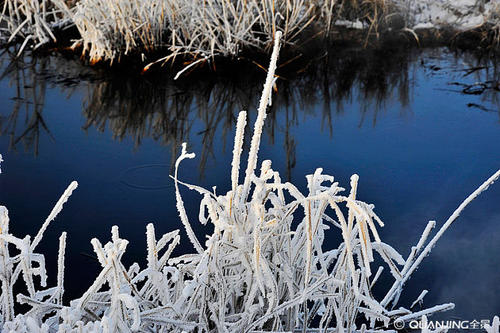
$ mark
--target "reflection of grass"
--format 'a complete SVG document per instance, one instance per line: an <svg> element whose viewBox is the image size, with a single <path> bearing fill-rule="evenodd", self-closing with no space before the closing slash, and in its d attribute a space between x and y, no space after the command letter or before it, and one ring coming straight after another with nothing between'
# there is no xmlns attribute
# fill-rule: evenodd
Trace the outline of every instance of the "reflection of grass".
<svg viewBox="0 0 500 333"><path fill-rule="evenodd" d="M94 127L103 131L110 128L116 138L132 137L138 146L145 137L151 137L174 148L173 155L177 154L176 147L196 133L200 135L203 148L200 160L201 174L209 158L215 158L212 152L213 142L218 130L225 142L225 134L230 132L236 118L236 111L247 109L251 100L258 98L258 82L262 74L251 67L246 70L245 77L231 74L232 68L218 70L228 73L209 78L194 74L188 81L176 82L162 79L158 81L154 76L147 78L127 77L119 76L101 83L92 84L85 101L84 113L87 120L85 128ZM363 114L367 113L373 104L381 106L386 98L391 98L395 90L404 106L409 102L408 91L411 87L408 78L409 65L412 60L411 55L405 52L397 53L390 62L384 54L360 53L353 51L340 54L333 53L318 63L298 64L298 67L307 66L308 70L301 74L283 73L291 79L281 83L269 117L269 124L266 128L268 135L273 142L278 130L285 133L284 144L289 172L294 165L295 139L291 133L299 114L314 112L310 109L319 101L324 101L323 115L325 128L332 130L332 115L342 112L343 105L355 98L359 100L363 106ZM202 123L202 131L195 133L191 129L195 120ZM285 112L286 124L279 124L277 118L280 112Z"/></svg>
<svg viewBox="0 0 500 333"><path fill-rule="evenodd" d="M11 62L0 75L0 80L4 80L10 77L11 83L15 85L16 96L11 98L14 104L12 113L5 119L0 119L0 135L9 135L10 139L9 149L15 149L19 143L23 143L25 150L29 150L33 149L35 155L37 155L39 146L40 132L44 131L51 137L51 133L43 118L43 110L45 101L46 87L47 81L37 79L37 70L45 66L43 58L39 63L35 62L27 65L23 60ZM18 124L18 121L24 118L24 124Z"/></svg>
<svg viewBox="0 0 500 333"><path fill-rule="evenodd" d="M9 149L16 150L21 144L26 151L33 151L36 156L39 152L40 137L44 133L54 140L50 130L50 124L47 124L44 118L44 111L47 88L53 85L58 85L69 98L82 78L88 78L88 71L78 66L75 62L69 61L61 57L35 57L29 54L16 58L19 48L2 49L0 56L0 81L8 82L14 92L10 99L13 105L12 111L8 116L0 115L0 135L8 135L10 139Z"/></svg>
<svg viewBox="0 0 500 333"><path fill-rule="evenodd" d="M291 182L282 182L279 173L273 170L271 161L265 159L257 169L260 142L274 83L280 36L278 31L254 126L245 171L240 173L241 160L247 116L245 111L240 112L237 119L231 173L231 189L225 194L182 183L178 176L182 160L196 157L187 151L185 142L175 165L174 179L177 207L183 227L194 249L193 253L171 259L172 250L180 243L179 229L156 238L154 225L147 225L147 266L143 269L136 263L126 268L122 262L128 243L120 234L117 225L112 228L111 241L104 245L94 237L91 242L102 270L84 294L67 305L63 304L66 233L61 234L59 249L57 283L55 287L47 288L44 256L34 252L50 222L54 219L77 186L76 182L71 183L33 240L28 236L22 239L9 234L8 210L0 206L0 262L2 269L0 307L5 331L68 332L247 332L366 332L368 328L383 331L392 326L399 328L401 323L420 318L426 323L428 315L454 308L453 303L438 305L413 313L413 305L424 302L425 290L410 307L396 309L404 285L464 208L500 176L500 169L468 197L432 237L435 221L430 221L416 245L405 259L394 249L380 239L377 229L385 225L374 212L374 206L359 200L357 193L359 177L352 175L348 195L331 176L322 174L321 167L307 177L308 193L302 194ZM193 232L180 192L181 184L201 194L199 222L213 224L213 232L203 244ZM372 289L386 267L394 281L380 301L373 296ZM27 313L16 316L14 305L13 287L22 274L26 289L25 294L18 294L16 300L31 307ZM326 251L323 243L330 228L342 236L338 248ZM374 270L374 261L383 265Z"/></svg>
<svg viewBox="0 0 500 333"><path fill-rule="evenodd" d="M132 138L137 148L148 137L172 148L172 162L178 153L177 147L184 141L194 141L194 134L201 138L202 150L199 165L202 176L207 162L217 157L213 152L214 140L219 137L226 142L226 134L231 132L236 120L238 111L248 109L252 100L258 99L259 83L264 72L251 62L238 66L238 71L246 74L241 76L231 65L219 66L218 75L204 76L205 72L192 73L186 80L175 81L161 75L129 75L108 73L83 67L77 62L58 57L32 58L27 55L14 61L4 55L2 78L11 82L15 88L13 113L1 120L0 128L2 135L12 135L12 150L24 141L25 149L37 152L39 135L45 131L42 114L46 85L56 85L68 96L79 86L85 84L87 88L83 104L84 130L95 128L101 131L110 130L116 139ZM284 78L277 86L277 93L269 114L265 131L272 142L282 135L287 158L288 180L294 165L295 146L298 139L292 135L300 116L321 112L322 129L332 132L334 119L344 113L347 105L355 101L360 104L360 127L366 123L375 125L386 101L398 100L405 111L411 106L415 73L419 71L418 54L398 49L388 52L352 49L332 52L309 61L297 59L279 68L280 77ZM465 71L452 70L454 80L472 79L478 82L492 81L498 76L495 58L471 53L464 53L457 56ZM490 88L481 95L481 99L494 105L498 104L498 93ZM192 126L196 124L202 128L195 133ZM453 59L453 54L446 53L446 57Z"/></svg>

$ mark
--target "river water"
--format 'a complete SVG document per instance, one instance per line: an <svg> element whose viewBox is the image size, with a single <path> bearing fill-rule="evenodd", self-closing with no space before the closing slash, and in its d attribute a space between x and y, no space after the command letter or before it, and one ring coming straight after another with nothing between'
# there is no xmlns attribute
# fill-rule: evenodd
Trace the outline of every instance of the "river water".
<svg viewBox="0 0 500 333"><path fill-rule="evenodd" d="M240 110L248 110L251 124L254 118L265 73L253 65L211 76L192 74L178 81L171 80L167 70L153 75L144 75L84 67L79 61L54 55L36 58L29 56L15 60L9 50L1 50L0 61L0 151L4 158L0 180L0 203L9 209L12 232L17 235L35 234L54 204L71 180L78 180L79 187L48 231L38 250L46 255L50 284L55 278L58 237L62 231L68 231L66 282L67 297L78 297L91 283L100 269L93 257L90 239L97 236L103 243L109 240L111 225L119 225L122 237L130 240L126 263L137 261L144 265L146 252L145 225L154 221L158 234L182 227L175 206L174 190L169 175L182 142L188 142L189 150L196 153L196 159L183 162L180 179L225 193L230 187L229 174L236 116ZM347 188L351 174L360 174L359 199L373 203L386 226L380 230L381 238L407 256L429 220L436 220L438 227L471 192L500 167L500 111L497 61L487 56L436 49L388 52L346 50L316 59L299 74L282 75L269 112L260 152L260 159L271 159L276 170L305 191L305 176L320 167ZM500 185L495 184L468 207L447 232L408 283L400 304L407 308L424 288L429 290L424 306L454 302L457 308L437 317L446 320L490 319L500 311ZM184 188L183 196L198 235L211 231L196 222L200 197ZM178 254L192 250L185 234ZM335 245L339 238L333 234L327 244Z"/></svg>

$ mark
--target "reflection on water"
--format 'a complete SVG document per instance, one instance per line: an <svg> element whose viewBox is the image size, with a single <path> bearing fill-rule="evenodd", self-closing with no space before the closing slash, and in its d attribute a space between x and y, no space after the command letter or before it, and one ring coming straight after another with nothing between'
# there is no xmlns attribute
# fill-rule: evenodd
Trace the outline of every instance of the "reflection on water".
<svg viewBox="0 0 500 333"><path fill-rule="evenodd" d="M4 50L0 59L1 81L8 81L16 95L9 98L15 102L11 113L1 117L0 135L10 136L10 149L22 148L38 154L40 132L51 137L50 129L44 120L43 113L47 85L55 86L68 97L78 88L85 89L82 108L85 119L83 130L94 128L102 132L111 131L115 139L131 138L137 148L148 137L172 148L172 156L176 156L178 147L193 134L202 136L203 148L199 164L202 174L208 158L214 158L212 149L215 131L219 127L224 140L235 124L235 116L239 110L251 110L259 97L263 75L257 67L246 66L241 72L190 78L176 82L162 72L146 76L127 73L104 73L81 66L77 61L54 56L35 58L28 55L14 60L15 51ZM286 164L291 169L295 163L295 140L289 129L299 124L298 115L311 114L322 119L321 129L332 133L335 115L343 114L346 105L355 100L359 103L359 127L367 123L375 126L379 113L385 111L385 102L399 101L402 113L411 112L411 100L415 82L415 72L423 70L427 76L444 75L450 76L449 85L437 88L463 94L481 95L481 101L498 107L498 63L484 55L461 54L455 59L450 53L446 56L450 61L445 69L432 63L443 56L443 50L427 51L428 58L425 63L415 50L395 52L344 50L323 55L306 64L301 73L283 73L275 103L285 115L285 124L276 124L276 107L272 106L267 126L268 134L274 143L276 128L283 127L285 133L283 145L290 159ZM499 112L497 107L487 108L483 104L470 102L466 107L487 112ZM203 129L194 134L191 129L195 118L203 123Z"/></svg>
<svg viewBox="0 0 500 333"><path fill-rule="evenodd" d="M27 150L33 149L35 155L38 154L38 143L41 131L50 136L50 131L43 119L43 113L46 90L46 82L37 78L37 69L46 67L47 60L42 60L40 65L27 63L22 60L10 62L5 68L0 77L0 80L9 80L14 86L15 96L10 97L15 102L12 111L8 116L2 114L0 126L0 135L4 135L9 137L9 149L16 149L18 145L22 145ZM3 57L2 61L8 61L9 57Z"/></svg>
<svg viewBox="0 0 500 333"><path fill-rule="evenodd" d="M90 237L106 241L111 225L118 224L122 233L131 241L130 260L142 260L144 245L144 224L155 221L159 233L179 227L171 181L167 177L182 142L187 141L198 155L196 160L186 162L180 178L208 187L228 188L227 170L231 162L232 141L237 113L247 109L252 124L265 73L252 63L218 70L216 74L194 73L179 81L172 81L165 72L143 75L82 67L78 61L57 56L13 58L15 51L3 50L0 59L0 148L5 160L0 181L0 202L9 208L14 230L21 234L32 233L70 180L78 179L80 186L45 240L47 258L57 257L57 249L52 247L62 229L69 232L68 262L73 263L67 279L91 280L99 267L79 253L91 253ZM361 176L360 197L374 203L387 225L381 232L386 241L405 254L415 244L428 219L436 219L439 226L464 198L492 172L500 167L499 74L495 58L470 53L456 54L444 49L412 51L365 51L348 49L325 54L293 68L293 61L279 70L280 80L268 115L260 156L273 159L273 167L301 187L305 186L304 177L320 165L346 187L350 175L356 172ZM400 304L408 307L424 287L431 290L425 300L427 305L455 301L458 308L451 314L443 317L457 316L467 320L491 318L499 305L500 258L490 253L500 253L498 226L500 215L500 190L496 183L487 193L471 206L448 232L407 287L407 296ZM185 198L192 221L196 221L199 198L188 191ZM86 286L68 285L68 293L75 296ZM187 241L181 251L190 251ZM205 230L193 222L199 233ZM482 283L473 283L479 275Z"/></svg>
<svg viewBox="0 0 500 333"><path fill-rule="evenodd" d="M51 135L43 117L46 85L57 86L65 96L70 96L77 87L85 89L82 106L83 114L86 120L82 127L85 131L92 127L100 131L111 131L115 139L132 138L137 148L146 137L172 147L174 157L181 143L190 139L192 123L195 118L203 123L203 130L193 134L202 135L203 149L200 160L200 167L202 171L208 158L214 158L212 148L215 130L220 127L224 140L235 124L235 116L239 110L252 109L259 96L264 73L257 67L246 66L242 72L208 77L195 77L176 82L161 74L146 76L127 73L108 75L80 66L78 62L53 56L40 58L26 57L14 60L14 51L5 50L1 60L2 73L0 78L14 86L15 96L10 98L15 101L12 112L9 116L2 115L1 134L12 137L10 149L16 149L22 141L24 149L38 154L38 138L41 131ZM285 131L284 146L291 160L286 164L292 169L295 158L295 140L290 133L290 127L298 126L298 115L317 113L312 106L321 102L322 129L333 132L333 113L344 113L344 104L356 99L361 103L359 126L370 119L375 126L378 112L383 109L384 102L395 95L403 107L410 103L411 78L411 67L415 65L415 55L405 52L395 53L395 57L388 58L386 53L368 53L354 50L324 55L306 64L303 74L291 73L291 79L284 72L274 104L286 115L286 124L276 124L276 107L272 107L267 126L268 133L273 143L276 128L282 125Z"/></svg>

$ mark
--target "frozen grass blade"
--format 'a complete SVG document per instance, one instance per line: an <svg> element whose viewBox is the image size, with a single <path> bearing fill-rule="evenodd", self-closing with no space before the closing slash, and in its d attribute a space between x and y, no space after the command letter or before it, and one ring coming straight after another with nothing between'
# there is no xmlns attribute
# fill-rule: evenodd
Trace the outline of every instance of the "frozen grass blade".
<svg viewBox="0 0 500 333"><path fill-rule="evenodd" d="M45 221L35 237L31 245L31 251L33 251L39 243L42 238L44 233L48 226L56 217L60 213L63 208L63 205L67 202L69 198L72 194L74 190L78 187L78 183L74 180L68 187L58 201Z"/></svg>
<svg viewBox="0 0 500 333"><path fill-rule="evenodd" d="M382 302L383 306L389 304L400 292L400 290L405 282L409 279L412 274L418 267L424 258L429 255L429 254L439 239L450 226L459 216L466 206L476 198L498 179L500 176L500 170L498 170L464 200L447 220L433 238L429 242L415 260L411 262L407 260L407 264L410 263L411 265L406 265L402 273L402 279L396 281ZM427 237L435 222L431 221L426 228L416 248L416 251L422 247Z"/></svg>
<svg viewBox="0 0 500 333"><path fill-rule="evenodd" d="M247 167L245 173L245 177L243 185L243 191L241 197L241 201L246 201L248 196L249 189L251 178L255 170L257 163L257 159L262 131L267 114L266 110L271 101L272 87L274 81L274 77L279 51L282 33L279 31L276 35L276 42L275 42L263 90L258 109L257 118L254 127L254 132L251 141Z"/></svg>

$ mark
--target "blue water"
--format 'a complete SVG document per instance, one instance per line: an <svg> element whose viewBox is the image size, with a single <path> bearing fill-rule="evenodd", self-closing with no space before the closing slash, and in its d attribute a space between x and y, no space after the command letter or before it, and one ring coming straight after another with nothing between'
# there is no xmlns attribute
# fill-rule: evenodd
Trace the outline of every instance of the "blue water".
<svg viewBox="0 0 500 333"><path fill-rule="evenodd" d="M15 235L35 234L54 204L71 180L78 180L79 187L48 231L38 250L46 255L49 274L55 271L58 237L62 231L68 231L66 294L75 298L86 289L99 271L99 264L92 258L91 237L107 242L112 225L119 225L122 236L130 240L127 262L145 263L145 224L155 222L157 234L180 228L170 174L181 143L186 140L197 159L184 161L179 175L183 180L225 193L228 188L235 119L240 110L247 109L253 121L264 73L253 74L252 81L236 74L229 78L187 78L179 82L125 73L119 74L80 67L78 61L52 57L41 59L26 58L12 65L9 54L0 57L0 151L4 158L0 180L0 203L8 207L11 219L11 229ZM260 158L273 160L273 168L305 190L305 176L320 166L347 188L352 173L360 175L359 199L375 204L377 213L387 225L380 230L381 238L407 256L429 220L436 220L438 227L471 192L500 167L500 129L499 92L490 86L479 94L463 94L464 84L499 80L495 61L468 54L455 54L444 49L431 49L399 55L366 55L356 52L334 58L327 70L318 65L305 74L287 77L279 81L261 145ZM454 302L457 308L438 317L444 319L490 319L500 311L500 184L495 184L468 207L447 232L406 286L400 305L408 308L423 288L429 290L424 306ZM199 196L184 189L184 200L200 235L209 230L196 224ZM191 251L186 236L177 253Z"/></svg>

